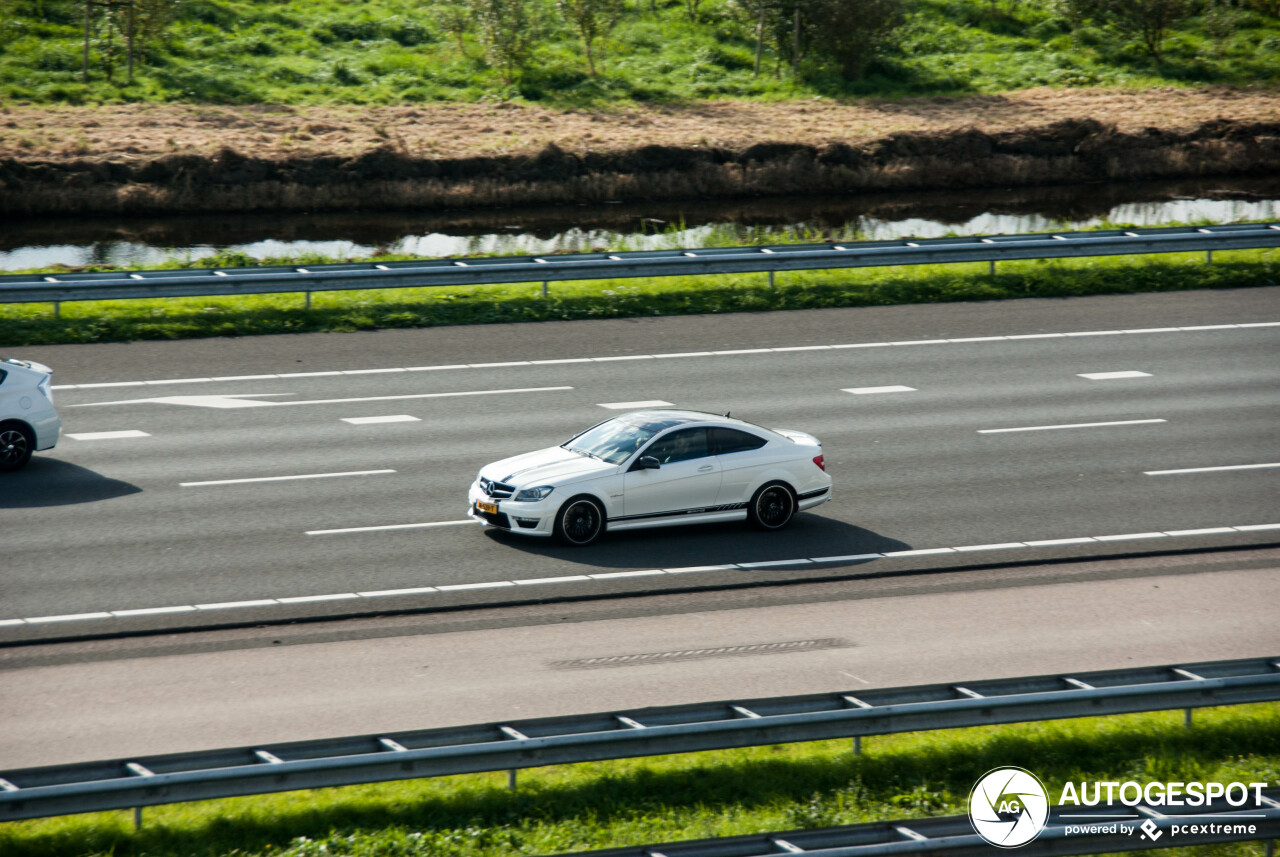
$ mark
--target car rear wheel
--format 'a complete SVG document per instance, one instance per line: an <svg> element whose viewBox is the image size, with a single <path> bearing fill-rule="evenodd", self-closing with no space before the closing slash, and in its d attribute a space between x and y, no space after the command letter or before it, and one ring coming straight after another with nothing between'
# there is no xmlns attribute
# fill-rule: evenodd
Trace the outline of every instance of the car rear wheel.
<svg viewBox="0 0 1280 857"><path fill-rule="evenodd" d="M765 530L778 530L784 528L793 517L796 509L796 502L794 494L786 483L774 482L762 486L755 494L748 505L748 519L752 526Z"/></svg>
<svg viewBox="0 0 1280 857"><path fill-rule="evenodd" d="M20 425L8 424L0 427L0 471L15 471L23 467L30 459L34 446L34 439L26 428Z"/></svg>
<svg viewBox="0 0 1280 857"><path fill-rule="evenodd" d="M557 514L554 527L554 535L561 543L572 546L585 546L595 541L603 533L605 522L603 510L596 499L586 496L580 496L571 499L563 505Z"/></svg>

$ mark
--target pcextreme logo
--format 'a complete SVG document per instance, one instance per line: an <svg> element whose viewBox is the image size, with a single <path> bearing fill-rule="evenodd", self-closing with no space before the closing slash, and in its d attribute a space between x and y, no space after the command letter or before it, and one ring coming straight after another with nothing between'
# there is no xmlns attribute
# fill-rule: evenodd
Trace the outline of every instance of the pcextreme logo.
<svg viewBox="0 0 1280 857"><path fill-rule="evenodd" d="M1049 802L1047 792L1041 781L1029 771L1016 767L1002 767L991 770L981 777L972 789L969 800L969 817L975 832L990 844L1004 848L1015 848L1031 842L1044 830L1049 816Z"/></svg>

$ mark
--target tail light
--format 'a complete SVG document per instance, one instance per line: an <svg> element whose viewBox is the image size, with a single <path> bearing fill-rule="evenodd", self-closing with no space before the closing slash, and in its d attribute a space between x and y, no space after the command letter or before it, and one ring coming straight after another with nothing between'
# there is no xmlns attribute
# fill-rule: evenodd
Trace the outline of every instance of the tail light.
<svg viewBox="0 0 1280 857"><path fill-rule="evenodd" d="M824 455L820 454L812 459L814 464L818 467L825 472L825 468Z"/></svg>

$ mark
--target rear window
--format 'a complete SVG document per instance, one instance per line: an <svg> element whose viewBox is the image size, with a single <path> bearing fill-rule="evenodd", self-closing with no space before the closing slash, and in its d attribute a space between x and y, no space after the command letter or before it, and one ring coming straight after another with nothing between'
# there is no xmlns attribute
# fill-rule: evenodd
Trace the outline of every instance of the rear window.
<svg viewBox="0 0 1280 857"><path fill-rule="evenodd" d="M710 428L709 433L712 452L717 455L726 454L757 449L766 444L766 440L757 436L740 430L725 428Z"/></svg>

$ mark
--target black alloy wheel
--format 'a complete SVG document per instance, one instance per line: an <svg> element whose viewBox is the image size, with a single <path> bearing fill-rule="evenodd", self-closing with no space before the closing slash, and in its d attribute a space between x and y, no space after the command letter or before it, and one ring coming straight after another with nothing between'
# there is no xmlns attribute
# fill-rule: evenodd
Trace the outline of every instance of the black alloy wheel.
<svg viewBox="0 0 1280 857"><path fill-rule="evenodd" d="M563 543L572 546L585 546L595 541L604 530L604 514L598 503L592 497L574 497L562 507L557 516L554 529L555 536Z"/></svg>
<svg viewBox="0 0 1280 857"><path fill-rule="evenodd" d="M796 501L793 493L785 483L775 482L764 486L756 492L749 506L749 519L751 524L759 529L776 530L783 528L791 521L796 509Z"/></svg>
<svg viewBox="0 0 1280 857"><path fill-rule="evenodd" d="M29 460L33 450L34 440L25 429L19 426L10 425L0 428L0 471L15 471L23 467Z"/></svg>

